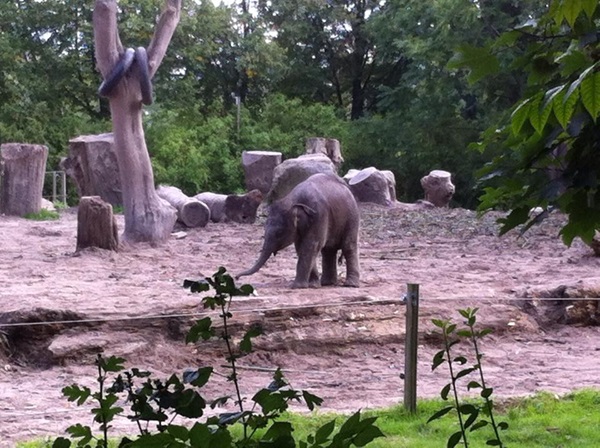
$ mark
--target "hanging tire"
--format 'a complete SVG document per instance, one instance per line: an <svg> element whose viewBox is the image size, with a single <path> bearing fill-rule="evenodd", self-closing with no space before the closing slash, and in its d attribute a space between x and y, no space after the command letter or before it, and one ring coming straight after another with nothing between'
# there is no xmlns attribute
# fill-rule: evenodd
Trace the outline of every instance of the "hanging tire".
<svg viewBox="0 0 600 448"><path fill-rule="evenodd" d="M99 96L108 97L130 68L134 60L135 54L135 50L132 48L127 48L107 78L103 80L98 90Z"/></svg>
<svg viewBox="0 0 600 448"><path fill-rule="evenodd" d="M139 68L139 73L140 79L139 79L142 98L142 103L146 105L152 104L153 100L153 92L152 83L150 77L150 72L148 63L148 59L146 49L143 47L138 47L135 51L135 61Z"/></svg>

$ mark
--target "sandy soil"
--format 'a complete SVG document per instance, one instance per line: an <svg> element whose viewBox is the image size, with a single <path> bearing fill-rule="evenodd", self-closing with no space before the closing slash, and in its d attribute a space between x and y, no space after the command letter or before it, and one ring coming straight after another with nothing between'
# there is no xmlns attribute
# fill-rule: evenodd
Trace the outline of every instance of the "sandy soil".
<svg viewBox="0 0 600 448"><path fill-rule="evenodd" d="M595 304L573 305L567 301L541 301L540 297L599 297L600 262L582 242L566 248L557 237L562 216L554 215L520 239L515 231L498 238L493 214L478 220L471 211L454 209L413 212L392 211L373 206L363 206L361 244L362 285L359 289L335 287L307 290L288 289L296 268L293 248L281 252L258 273L244 279L256 287L255 297L236 299L232 307L238 330L259 321L267 334L255 340L255 352L241 360L243 393L249 395L269 382L270 370L281 366L294 388L306 389L326 399L322 409L348 411L403 403L405 307L400 301L408 283L420 283L419 397L434 397L448 380L444 371L431 372L431 356L442 347L431 323L431 318L459 318L456 309L477 305L481 324L496 331L482 343L485 371L497 397L519 396L543 390L561 394L580 387L599 386L600 334ZM173 237L161 248L142 244L115 252L89 249L76 254L77 211L66 210L58 221L40 222L0 216L0 323L30 323L24 326L0 326L0 447L14 446L17 441L60 434L72 423L91 424L89 406L77 407L62 397L61 388L75 382L93 387L95 372L93 364L97 352L126 356L129 365L147 369L164 378L187 367L213 364L223 374L222 349L216 342L187 347L181 340L194 315L203 315L198 296L182 288L182 281L211 275L221 265L235 273L251 265L260 250L263 218L253 225L211 224L202 229L186 229L185 239ZM205 389L208 397L220 396L228 386L219 376ZM135 431L124 417L114 422L117 432ZM34 321L86 321L36 326Z"/></svg>

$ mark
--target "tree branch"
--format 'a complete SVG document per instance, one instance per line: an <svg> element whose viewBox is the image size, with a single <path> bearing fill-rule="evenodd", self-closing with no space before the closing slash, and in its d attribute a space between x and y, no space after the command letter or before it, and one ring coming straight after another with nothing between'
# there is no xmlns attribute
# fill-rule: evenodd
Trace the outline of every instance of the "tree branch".
<svg viewBox="0 0 600 448"><path fill-rule="evenodd" d="M181 4L181 0L165 0L165 7L156 26L154 35L147 50L150 73L151 79L160 65L165 55L166 51L180 18ZM107 1L105 0L96 0L99 1Z"/></svg>
<svg viewBox="0 0 600 448"><path fill-rule="evenodd" d="M119 55L123 50L118 32L117 23L117 4L116 0L96 0L93 15L93 21L96 61L98 69L104 78L108 76L119 59Z"/></svg>

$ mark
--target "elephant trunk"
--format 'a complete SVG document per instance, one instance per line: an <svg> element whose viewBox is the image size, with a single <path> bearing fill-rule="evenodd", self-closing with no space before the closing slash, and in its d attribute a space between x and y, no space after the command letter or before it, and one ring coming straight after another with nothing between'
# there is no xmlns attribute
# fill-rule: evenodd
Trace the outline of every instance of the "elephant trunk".
<svg viewBox="0 0 600 448"><path fill-rule="evenodd" d="M266 262L270 257L273 252L265 247L263 247L259 257L255 264L250 268L236 275L236 279L241 278L239 277L251 275L257 272Z"/></svg>

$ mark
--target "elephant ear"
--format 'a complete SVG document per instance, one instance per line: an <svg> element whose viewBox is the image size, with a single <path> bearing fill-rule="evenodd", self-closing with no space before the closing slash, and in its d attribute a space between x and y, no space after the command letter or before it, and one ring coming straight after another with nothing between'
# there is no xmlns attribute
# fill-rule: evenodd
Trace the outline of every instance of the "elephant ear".
<svg viewBox="0 0 600 448"><path fill-rule="evenodd" d="M310 224L317 214L315 210L307 205L298 203L293 205L292 208L293 224L296 229L306 228Z"/></svg>

